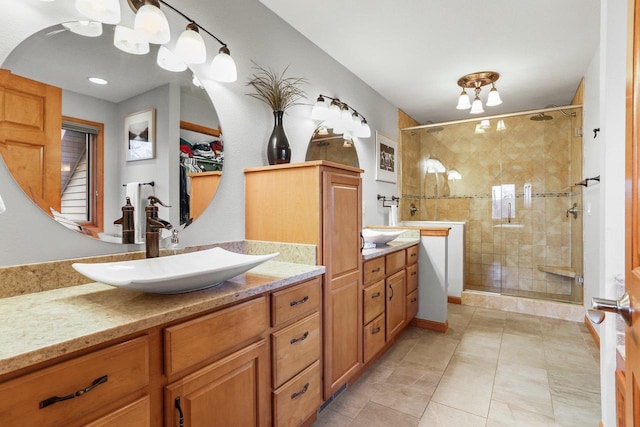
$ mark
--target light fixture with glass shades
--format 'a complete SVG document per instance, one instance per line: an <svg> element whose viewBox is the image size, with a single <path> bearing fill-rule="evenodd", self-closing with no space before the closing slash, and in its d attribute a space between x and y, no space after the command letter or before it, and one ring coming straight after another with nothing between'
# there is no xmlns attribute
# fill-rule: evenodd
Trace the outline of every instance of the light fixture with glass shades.
<svg viewBox="0 0 640 427"><path fill-rule="evenodd" d="M210 76L217 81L226 82L233 82L237 80L237 69L227 44L182 12L163 0L126 0L135 14L133 29L117 24L114 36L114 46L128 54L143 55L150 51L149 43L161 45L158 51L157 62L159 66L167 70L177 72L186 70L188 64L201 64L207 61L206 46L200 32L206 33L217 41L221 46L210 64ZM63 24L69 31L85 36L94 37L98 31L102 32L101 23L118 24L121 19L120 0L75 0L76 10L91 21L74 21ZM188 21L185 29L176 41L175 50L171 50L164 45L170 42L171 38L169 22L161 8L166 7Z"/></svg>
<svg viewBox="0 0 640 427"><path fill-rule="evenodd" d="M490 107L500 105L502 101L494 83L499 79L500 74L494 71L485 71L468 74L458 79L457 84L463 89L459 96L456 108L461 110L470 109L470 114L477 114L484 113L483 105L480 97L481 87L491 84L492 86L487 99L486 106ZM469 95L465 89L473 89L475 94L473 102L470 102Z"/></svg>
<svg viewBox="0 0 640 427"><path fill-rule="evenodd" d="M316 102L313 107L311 115L312 119L324 121L326 127L332 129L335 134L343 134L347 131L360 138L369 138L371 135L371 131L366 119L352 107L336 98L320 94ZM332 101L328 103L326 99Z"/></svg>

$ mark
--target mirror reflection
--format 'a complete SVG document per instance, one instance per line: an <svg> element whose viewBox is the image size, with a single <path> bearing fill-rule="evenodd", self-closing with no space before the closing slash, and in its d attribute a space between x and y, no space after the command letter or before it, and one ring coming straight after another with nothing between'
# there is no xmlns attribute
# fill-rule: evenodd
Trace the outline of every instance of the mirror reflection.
<svg viewBox="0 0 640 427"><path fill-rule="evenodd" d="M357 153L352 138L347 134L334 133L333 129L329 128L322 122L315 130L308 144L305 161L322 160L329 161L359 168L359 162Z"/></svg>
<svg viewBox="0 0 640 427"><path fill-rule="evenodd" d="M154 195L171 207L160 207L159 216L176 227L188 225L202 213L215 194L223 168L224 154L222 134L218 118L209 97L191 71L171 72L156 66L158 46L152 45L147 55L126 54L113 46L115 27L103 24L102 35L87 37L70 32L67 26L57 25L38 32L21 43L9 56L0 70L0 89L13 107L0 127L0 153L17 183L34 203L63 226L93 237L120 243L121 227L112 223L122 216L121 208L125 203L125 196L133 184L140 184L134 206L143 219L148 196Z"/></svg>

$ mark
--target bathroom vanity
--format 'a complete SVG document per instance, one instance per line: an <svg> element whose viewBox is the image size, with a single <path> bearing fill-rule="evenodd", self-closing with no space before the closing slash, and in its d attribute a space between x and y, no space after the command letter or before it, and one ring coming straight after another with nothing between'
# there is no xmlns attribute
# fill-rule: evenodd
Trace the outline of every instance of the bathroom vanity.
<svg viewBox="0 0 640 427"><path fill-rule="evenodd" d="M173 295L144 294L95 283L0 299L0 334L7 345L0 349L0 415L5 425L89 425L93 426L138 425L205 425L213 418L222 425L298 425L314 415L321 402L321 292L324 267L270 261L217 287L197 292Z"/></svg>

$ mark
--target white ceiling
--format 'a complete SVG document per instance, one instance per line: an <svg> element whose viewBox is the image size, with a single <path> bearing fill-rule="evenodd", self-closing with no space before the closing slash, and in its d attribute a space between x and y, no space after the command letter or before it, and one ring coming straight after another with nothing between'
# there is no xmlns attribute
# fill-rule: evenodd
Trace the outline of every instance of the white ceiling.
<svg viewBox="0 0 640 427"><path fill-rule="evenodd" d="M485 108L484 116L536 109L551 105L566 105L570 103L599 43L600 0L592 0L333 0L312 1L292 0L259 0L266 6L395 105L421 123L471 118L467 110L461 111L454 109L460 89L457 85L458 78L472 72L489 70L499 72L501 76L496 85L503 100L503 105ZM488 91L486 87L481 95L484 104Z"/></svg>

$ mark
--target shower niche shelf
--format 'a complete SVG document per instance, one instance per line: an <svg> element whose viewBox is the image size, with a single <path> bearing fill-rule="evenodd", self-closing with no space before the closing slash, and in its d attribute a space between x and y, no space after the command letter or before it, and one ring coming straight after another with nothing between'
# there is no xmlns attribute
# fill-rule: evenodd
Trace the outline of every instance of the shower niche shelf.
<svg viewBox="0 0 640 427"><path fill-rule="evenodd" d="M570 267L556 266L542 265L538 265L537 268L541 271L562 276L571 278L575 278L576 274L575 270Z"/></svg>

